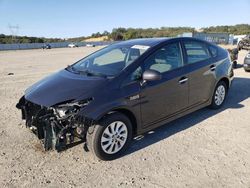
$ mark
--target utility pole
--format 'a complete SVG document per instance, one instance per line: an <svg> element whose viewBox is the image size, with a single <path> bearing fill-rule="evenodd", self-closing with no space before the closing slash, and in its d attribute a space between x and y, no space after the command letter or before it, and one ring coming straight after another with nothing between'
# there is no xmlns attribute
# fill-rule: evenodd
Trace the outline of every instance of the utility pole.
<svg viewBox="0 0 250 188"><path fill-rule="evenodd" d="M19 30L19 26L17 25L10 25L9 23L8 27L10 31L12 38L12 43L17 43L18 42L17 39L17 35Z"/></svg>

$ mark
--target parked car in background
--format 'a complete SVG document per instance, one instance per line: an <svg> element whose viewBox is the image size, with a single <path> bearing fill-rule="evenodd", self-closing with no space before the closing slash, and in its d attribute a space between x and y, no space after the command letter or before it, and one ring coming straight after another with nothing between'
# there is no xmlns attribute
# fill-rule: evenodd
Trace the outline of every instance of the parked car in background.
<svg viewBox="0 0 250 188"><path fill-rule="evenodd" d="M244 60L244 62L243 66L245 71L248 72L250 71L250 51L246 56Z"/></svg>
<svg viewBox="0 0 250 188"><path fill-rule="evenodd" d="M68 43L68 47L73 48L78 47L78 45L74 43L70 43L69 45Z"/></svg>
<svg viewBox="0 0 250 188"><path fill-rule="evenodd" d="M233 48L235 49L228 49L228 50L230 54L231 60L233 63L233 67L236 68L237 68L238 53L239 52L237 48Z"/></svg>
<svg viewBox="0 0 250 188"><path fill-rule="evenodd" d="M42 47L42 49L51 49L51 45L49 44L44 44Z"/></svg>
<svg viewBox="0 0 250 188"><path fill-rule="evenodd" d="M95 47L95 44L86 44L86 47Z"/></svg>
<svg viewBox="0 0 250 188"><path fill-rule="evenodd" d="M62 70L38 82L26 90L25 94L19 101L16 107L22 110L22 118L26 120L26 125L36 133L39 139L43 140L45 150L55 149L60 151L66 144L74 142L75 137L80 138L85 142L90 151L102 160L111 160L117 158L124 152L131 142L133 137L165 124L173 120L207 106L213 109L221 108L224 103L233 78L232 64L228 52L224 49L208 42L192 38L155 38L153 39L138 39L121 42L106 47L82 59Z"/></svg>
<svg viewBox="0 0 250 188"><path fill-rule="evenodd" d="M247 36L241 39L238 44L238 50L245 49L250 49L250 35L247 35Z"/></svg>

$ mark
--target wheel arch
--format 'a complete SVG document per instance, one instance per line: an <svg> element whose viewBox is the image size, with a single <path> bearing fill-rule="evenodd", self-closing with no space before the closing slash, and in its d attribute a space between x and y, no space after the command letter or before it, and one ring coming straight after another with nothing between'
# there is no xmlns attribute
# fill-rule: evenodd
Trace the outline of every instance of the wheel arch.
<svg viewBox="0 0 250 188"><path fill-rule="evenodd" d="M230 82L228 78L227 77L223 77L220 79L219 80L216 84L216 85L221 81L225 82L227 87L227 91L228 90L230 86Z"/></svg>
<svg viewBox="0 0 250 188"><path fill-rule="evenodd" d="M122 114L128 117L132 125L133 131L133 135L136 135L137 131L138 124L137 119L135 115L131 110L124 108L116 108L111 110L110 110L104 114L99 118L99 120L103 119L106 115L111 114L117 112Z"/></svg>
<svg viewBox="0 0 250 188"><path fill-rule="evenodd" d="M211 91L210 97L209 101L211 102L215 91L216 87L220 81L222 81L226 83L227 89L228 90L230 86L230 82L229 78L225 77L222 77L219 79L218 80L215 84L212 90Z"/></svg>

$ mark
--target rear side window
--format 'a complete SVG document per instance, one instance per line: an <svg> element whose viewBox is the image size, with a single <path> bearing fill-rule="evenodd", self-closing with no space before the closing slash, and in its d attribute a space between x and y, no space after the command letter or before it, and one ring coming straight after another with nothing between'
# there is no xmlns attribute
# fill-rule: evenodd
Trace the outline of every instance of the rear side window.
<svg viewBox="0 0 250 188"><path fill-rule="evenodd" d="M209 46L209 49L213 57L216 57L217 55L217 48L213 46Z"/></svg>
<svg viewBox="0 0 250 188"><path fill-rule="evenodd" d="M190 42L184 42L185 50L186 48L187 59L187 63L190 64L206 60L210 58L211 57L208 49L207 46L200 42L192 41L188 41Z"/></svg>

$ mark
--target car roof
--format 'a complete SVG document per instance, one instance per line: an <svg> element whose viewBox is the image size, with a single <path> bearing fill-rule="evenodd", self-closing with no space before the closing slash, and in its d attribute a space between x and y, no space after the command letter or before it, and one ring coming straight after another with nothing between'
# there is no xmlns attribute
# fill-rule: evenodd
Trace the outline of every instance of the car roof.
<svg viewBox="0 0 250 188"><path fill-rule="evenodd" d="M116 44L123 45L143 45L152 47L157 45L163 42L174 40L178 39L179 41L183 40L187 40L203 42L209 44L207 43L212 44L208 42L207 41L191 37L175 37L171 38L163 37L161 38L145 38L135 39L131 39L129 40L116 43Z"/></svg>
<svg viewBox="0 0 250 188"><path fill-rule="evenodd" d="M143 38L139 39L133 39L125 41L119 42L116 44L131 45L144 45L149 46L151 47L156 45L162 42L164 42L170 39L171 38Z"/></svg>

